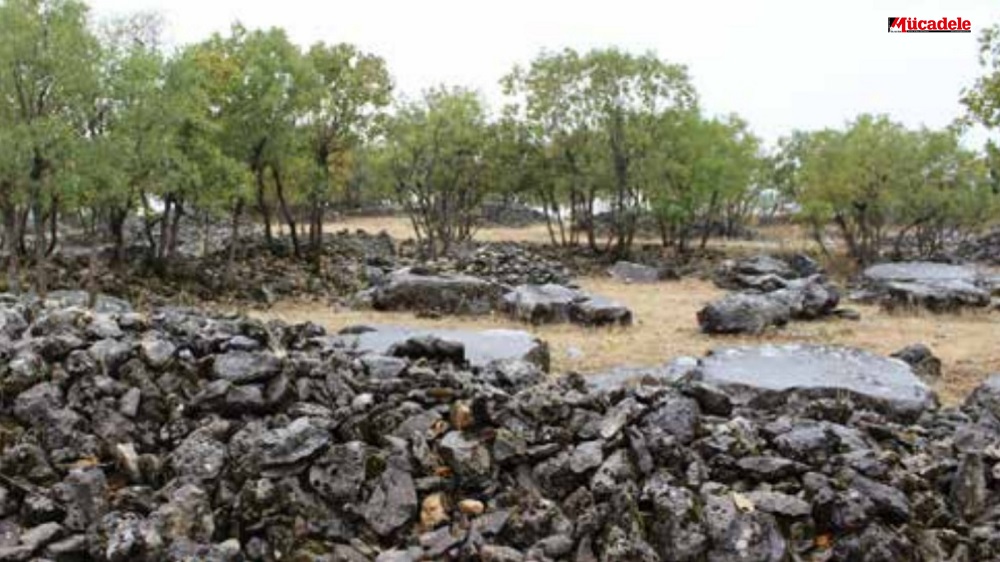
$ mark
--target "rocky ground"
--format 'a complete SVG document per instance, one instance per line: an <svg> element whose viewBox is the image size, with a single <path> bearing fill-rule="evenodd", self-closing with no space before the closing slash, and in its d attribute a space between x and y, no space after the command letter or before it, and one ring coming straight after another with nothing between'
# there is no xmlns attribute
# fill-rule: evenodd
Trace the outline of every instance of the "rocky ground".
<svg viewBox="0 0 1000 562"><path fill-rule="evenodd" d="M889 394L863 376L838 389L838 378L802 371L817 383L811 390L788 389L776 381L749 387L739 373L762 365L756 352L735 351L686 364L683 375L596 386L577 376L549 378L535 365L512 359L468 367L463 345L425 338L361 356L340 337L311 324L288 325L167 308L140 315L114 299L103 299L95 312L73 306L73 294L46 303L0 296L0 555L2 561L420 561L732 561L968 562L1000 559L1000 381L993 379L972 394L960 408L941 408L902 362L835 350L779 352L786 377L813 361L866 367L845 372L891 372L896 385Z"/></svg>

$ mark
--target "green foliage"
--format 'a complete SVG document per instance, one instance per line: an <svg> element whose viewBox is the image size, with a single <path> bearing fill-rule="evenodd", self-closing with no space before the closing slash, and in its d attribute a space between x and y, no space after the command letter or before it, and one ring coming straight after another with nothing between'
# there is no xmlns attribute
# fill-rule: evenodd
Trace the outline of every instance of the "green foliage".
<svg viewBox="0 0 1000 562"><path fill-rule="evenodd" d="M420 100L401 104L388 127L387 141L382 156L382 165L393 186L397 202L408 211L419 239L424 239L431 256L448 251L453 244L471 238L476 221L476 211L489 189L486 159L486 135L488 130L485 107L477 93L466 89L441 87L427 91Z"/></svg>
<svg viewBox="0 0 1000 562"><path fill-rule="evenodd" d="M659 223L664 242L674 242L683 250L697 226L701 226L703 234L709 232L709 225L721 220L740 220L754 208L756 202L754 188L758 167L759 141L749 131L745 122L735 116L719 119L706 119L695 109L664 114L657 124L655 142L657 158L651 159L646 170L647 190L653 214Z"/></svg>
<svg viewBox="0 0 1000 562"><path fill-rule="evenodd" d="M180 221L227 217L236 237L244 210L252 204L270 240L274 215L283 218L297 255L303 224L318 267L325 209L390 198L409 212L417 235L434 255L474 236L481 203L489 198L544 208L553 243L583 245L621 257L629 254L641 225L656 226L664 243L684 252L699 238L703 247L711 233L732 233L750 220L794 206L818 236L832 223L852 255L864 263L880 256L892 240L897 253L910 243L926 254L995 220L1000 189L1000 150L991 142L982 154L962 147L958 130L910 130L884 116L862 115L842 129L792 133L767 155L747 123L737 116L716 117L703 112L686 68L649 53L633 54L614 48L546 51L501 79L508 103L495 116L475 92L460 87L434 88L415 101L393 102L393 82L383 58L346 43L318 43L304 50L279 29L250 29L238 24L199 43L167 51L160 40L161 19L154 14L137 14L93 27L85 4L78 0L0 0L0 214L12 266L31 248L41 276L45 257L54 247L60 216L70 213L85 219L95 235L106 231L122 254L126 219L142 218L150 253L161 265L172 254ZM980 39L983 74L961 97L968 113L961 123L1000 126L1000 25L985 30ZM34 232L23 232L28 216Z"/></svg>
<svg viewBox="0 0 1000 562"><path fill-rule="evenodd" d="M666 115L695 109L696 95L684 67L668 63L650 53L634 55L614 49L599 49L583 54L568 49L558 53L541 53L527 69L517 67L502 81L505 91L516 100L508 111L521 116L544 149L548 180L539 182L538 195L544 207L561 221L561 201L569 198L572 229L583 228L592 247L596 247L595 214L598 200L608 203L611 213L611 230L607 246L620 256L629 253L645 198L643 169L655 169L666 155L661 151L663 124ZM568 241L576 242L572 232Z"/></svg>
<svg viewBox="0 0 1000 562"><path fill-rule="evenodd" d="M963 91L961 100L968 110L970 119L991 129L1000 126L1000 23L984 29L980 37L980 45L979 62L984 71L984 75L977 79L972 88Z"/></svg>
<svg viewBox="0 0 1000 562"><path fill-rule="evenodd" d="M797 141L784 146L793 151L800 167L796 170L796 191L803 218L818 228L830 222L836 225L851 255L865 264L879 256L889 235L895 231L898 251L906 235L915 234L919 250L924 254L940 250L949 235L974 229L986 223L995 214L996 202L988 177L986 164L977 154L962 147L956 130L932 131L926 129L910 130L884 116L863 115L843 130L826 130L799 136Z"/></svg>

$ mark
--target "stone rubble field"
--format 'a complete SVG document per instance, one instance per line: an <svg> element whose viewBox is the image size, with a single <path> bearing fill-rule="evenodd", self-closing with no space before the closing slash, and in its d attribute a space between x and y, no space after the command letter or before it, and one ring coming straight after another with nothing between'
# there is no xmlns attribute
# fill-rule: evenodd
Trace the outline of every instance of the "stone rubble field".
<svg viewBox="0 0 1000 562"><path fill-rule="evenodd" d="M511 353L483 356L490 335L463 340L432 333L393 333L373 344L369 327L332 335L314 324L290 325L169 308L137 313L117 298L101 298L93 311L81 307L81 293L60 293L44 301L0 296L0 561L187 561L404 562L424 560L511 561L872 562L933 561L970 562L1000 559L1000 379L990 379L957 408L942 408L905 361L820 345L736 348L681 362L668 374L633 372L588 379L547 374L543 351L515 336Z"/></svg>

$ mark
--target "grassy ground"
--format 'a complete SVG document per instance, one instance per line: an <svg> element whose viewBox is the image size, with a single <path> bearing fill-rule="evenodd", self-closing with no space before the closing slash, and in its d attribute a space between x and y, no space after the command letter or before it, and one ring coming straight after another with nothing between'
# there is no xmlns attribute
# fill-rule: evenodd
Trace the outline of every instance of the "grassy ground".
<svg viewBox="0 0 1000 562"><path fill-rule="evenodd" d="M717 346L793 341L856 346L882 354L891 353L911 343L924 342L943 360L944 374L938 390L946 402L957 402L988 375L1000 371L1000 315L985 313L940 315L918 312L889 314L875 307L855 306L863 316L859 322L836 319L805 323L797 322L759 337L723 337L703 335L698 329L695 314L701 307L725 293L709 282L693 279L649 285L628 285L606 278L587 278L579 281L586 290L623 302L635 312L636 323L632 328L586 329L570 325L542 326L531 330L551 345L554 373L573 370L588 374L619 366L655 366L681 355L699 356ZM373 323L456 328L483 328L508 327L524 329L524 325L499 317L423 319L407 313L382 313L324 308L312 303L282 302L260 316L294 322L310 320L334 330L354 324ZM791 249L808 244L792 231L770 232L764 241L716 243L729 246L736 253ZM520 240L542 242L548 241L544 226L523 229L489 229L479 235L479 240ZM409 237L408 225L399 219L353 219L348 227L377 231L385 228L393 237Z"/></svg>
<svg viewBox="0 0 1000 562"><path fill-rule="evenodd" d="M810 248L813 244L796 226L784 226L768 227L761 239L749 241L739 240L710 240L709 247L722 248L740 252L765 251L797 251ZM408 220L398 217L351 217L344 220L327 223L324 228L328 233L345 229L352 230L363 230L374 233L384 230L395 239L400 240L414 237L412 227ZM547 244L551 241L547 227L543 223L522 228L493 227L480 229L476 234L475 240L493 242L511 241ZM661 240L639 238L636 243L646 243L659 244Z"/></svg>

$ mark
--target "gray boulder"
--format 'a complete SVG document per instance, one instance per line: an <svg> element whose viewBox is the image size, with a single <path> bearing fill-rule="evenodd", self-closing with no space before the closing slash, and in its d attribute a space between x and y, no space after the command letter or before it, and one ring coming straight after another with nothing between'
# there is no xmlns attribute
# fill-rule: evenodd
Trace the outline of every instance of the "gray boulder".
<svg viewBox="0 0 1000 562"><path fill-rule="evenodd" d="M232 351L216 357L213 364L213 375L217 378L240 384L252 383L266 381L278 375L282 369L282 360L271 353L236 351Z"/></svg>
<svg viewBox="0 0 1000 562"><path fill-rule="evenodd" d="M620 261L608 270L608 274L616 280L628 283L656 283L664 278L664 274L660 269L641 264L624 261Z"/></svg>
<svg viewBox="0 0 1000 562"><path fill-rule="evenodd" d="M504 296L503 307L507 314L519 320L536 324L564 323L569 322L586 326L631 325L633 321L632 312L625 306L612 300L553 284L544 285L521 285Z"/></svg>
<svg viewBox="0 0 1000 562"><path fill-rule="evenodd" d="M570 321L570 307L574 302L582 297L579 292L560 285L550 284L543 285L521 285L505 295L503 301L505 311L512 317L535 325L555 323L566 323Z"/></svg>
<svg viewBox="0 0 1000 562"><path fill-rule="evenodd" d="M766 294L770 298L776 299L788 305L792 319L803 320L813 320L831 315L837 307L840 301L840 292L821 275L816 275L811 277L789 281L784 288Z"/></svg>
<svg viewBox="0 0 1000 562"><path fill-rule="evenodd" d="M773 326L784 326L790 321L792 311L789 305L781 300L765 295L742 293L732 293L718 301L708 305L697 313L697 319L703 332L713 334L736 334L741 333L758 334Z"/></svg>
<svg viewBox="0 0 1000 562"><path fill-rule="evenodd" d="M892 354L892 356L905 362L910 365L916 375L926 382L931 383L935 382L940 379L942 365L941 360L934 355L930 348L923 344L912 344Z"/></svg>
<svg viewBox="0 0 1000 562"><path fill-rule="evenodd" d="M421 312L451 314L480 315L487 314L496 309L504 293L504 288L500 285L475 277L464 275L436 275L413 268L404 268L391 273L384 284L373 289L371 293L371 304L377 310L399 310Z"/></svg>

